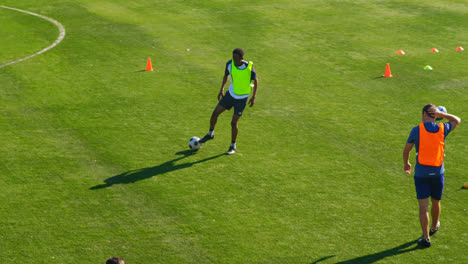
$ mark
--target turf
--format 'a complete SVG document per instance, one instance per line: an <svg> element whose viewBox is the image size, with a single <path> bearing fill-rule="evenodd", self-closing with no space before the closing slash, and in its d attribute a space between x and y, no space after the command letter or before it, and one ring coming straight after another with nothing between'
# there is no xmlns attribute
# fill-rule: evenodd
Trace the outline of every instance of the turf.
<svg viewBox="0 0 468 264"><path fill-rule="evenodd" d="M67 37L56 47L36 57L0 69L0 200L0 257L2 263L103 263L111 255L121 256L131 263L425 263L464 263L468 234L466 229L468 190L462 190L468 168L466 127L468 72L467 53L454 51L457 46L468 46L467 8L463 1L262 1L175 1L71 0L51 1L4 0L2 4L51 17L64 25ZM433 246L425 250L418 250L413 242L421 235L412 176L403 174L402 150L411 129L420 122L421 109L425 103L441 104L464 121L446 140L446 185L442 203L441 230L433 238ZM225 64L235 47L243 47L258 73L259 90L255 107L247 109L239 124L238 154L231 156L224 155L230 143L230 111L220 117L213 141L208 141L196 155L188 151L187 142L191 136L202 136L207 132L210 115L216 104ZM53 24L34 16L0 8L0 65L44 49L58 37L58 30ZM394 78L380 78L389 62ZM144 72L147 58L152 58L154 72ZM431 65L434 71L423 71L424 65ZM407 55L395 55L402 48ZM414 150L410 160L414 166Z"/></svg>

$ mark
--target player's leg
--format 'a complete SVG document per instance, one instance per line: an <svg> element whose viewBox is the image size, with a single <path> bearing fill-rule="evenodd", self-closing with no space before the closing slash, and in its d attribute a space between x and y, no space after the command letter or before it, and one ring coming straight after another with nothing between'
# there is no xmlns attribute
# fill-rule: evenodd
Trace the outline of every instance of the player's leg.
<svg viewBox="0 0 468 264"><path fill-rule="evenodd" d="M430 191L430 185L426 177L414 177L415 184L417 196L419 207L419 216L421 228L423 233L423 237L418 240L418 244L423 247L430 247L431 244L429 236L429 215L428 210Z"/></svg>
<svg viewBox="0 0 468 264"><path fill-rule="evenodd" d="M214 131L219 115L226 110L230 110L233 107L234 99L230 94L228 90L220 101L212 113L210 120L210 127L209 132L198 142L203 143L214 138Z"/></svg>
<svg viewBox="0 0 468 264"><path fill-rule="evenodd" d="M432 178L431 187L431 198L432 206L431 211L432 223L430 231L430 235L432 235L436 233L439 229L440 225L439 218L440 220L440 214L441 210L440 201L442 197L444 185L444 176L443 174L438 177Z"/></svg>
<svg viewBox="0 0 468 264"><path fill-rule="evenodd" d="M429 238L429 218L428 209L429 199L427 198L423 199L418 199L419 207L419 214L420 222L423 233L423 237L425 238Z"/></svg>
<svg viewBox="0 0 468 264"><path fill-rule="evenodd" d="M214 131L219 115L227 109L220 104L218 104L212 113L210 120L210 126L209 131L203 138L198 141L201 143L205 143L205 142L214 138Z"/></svg>
<svg viewBox="0 0 468 264"><path fill-rule="evenodd" d="M238 121L240 118L241 117L235 114L232 116L231 125L231 131L232 129L231 138L233 143L235 143L237 138L238 132Z"/></svg>
<svg viewBox="0 0 468 264"><path fill-rule="evenodd" d="M440 224L439 220L440 216L441 209L440 204L440 200L437 200L433 198L431 198L432 208L431 206L431 211L432 225L430 231L430 235L432 235L436 233L439 230Z"/></svg>
<svg viewBox="0 0 468 264"><path fill-rule="evenodd" d="M222 105L218 104L214 110L211 116L210 121L210 130L214 130L218 119L219 115L226 110Z"/></svg>
<svg viewBox="0 0 468 264"><path fill-rule="evenodd" d="M236 151L236 141L238 133L238 121L240 118L240 116L235 114L233 114L231 122L231 144L227 153L228 154L234 154Z"/></svg>
<svg viewBox="0 0 468 264"><path fill-rule="evenodd" d="M234 109L234 111L231 122L231 144L227 153L228 154L234 154L236 151L236 142L239 129L238 128L238 122L240 118L242 115L247 103L247 101L248 97L243 99L234 99L233 103Z"/></svg>

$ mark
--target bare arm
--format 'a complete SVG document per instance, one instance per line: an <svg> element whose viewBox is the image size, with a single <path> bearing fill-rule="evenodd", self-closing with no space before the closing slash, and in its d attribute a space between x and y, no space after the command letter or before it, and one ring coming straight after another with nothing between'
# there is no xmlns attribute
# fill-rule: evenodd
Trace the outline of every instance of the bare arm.
<svg viewBox="0 0 468 264"><path fill-rule="evenodd" d="M227 82L228 76L229 75L224 75L220 91L218 95L218 101L219 101L223 98L224 94L224 88Z"/></svg>
<svg viewBox="0 0 468 264"><path fill-rule="evenodd" d="M253 82L254 86L253 87L253 93L248 103L249 103L250 107L252 107L254 105L257 92L258 84L258 78L256 78Z"/></svg>
<svg viewBox="0 0 468 264"><path fill-rule="evenodd" d="M411 165L409 161L410 153L414 145L414 143L406 143L405 147L403 151L403 153L404 169L405 173L410 174L411 172Z"/></svg>
<svg viewBox="0 0 468 264"><path fill-rule="evenodd" d="M461 120L460 118L454 115L442 112L438 110L437 111L435 114L436 117L439 117L447 119L451 124L452 126L451 130L453 131L456 127L460 124Z"/></svg>

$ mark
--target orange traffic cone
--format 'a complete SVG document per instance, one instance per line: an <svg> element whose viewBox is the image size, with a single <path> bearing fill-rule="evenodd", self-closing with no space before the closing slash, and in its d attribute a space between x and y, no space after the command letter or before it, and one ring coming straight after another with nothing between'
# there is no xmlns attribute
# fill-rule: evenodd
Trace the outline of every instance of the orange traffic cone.
<svg viewBox="0 0 468 264"><path fill-rule="evenodd" d="M464 49L460 46L459 46L455 49L458 51L463 51Z"/></svg>
<svg viewBox="0 0 468 264"><path fill-rule="evenodd" d="M152 62L151 64L151 60L149 57L147 63L146 71L153 71Z"/></svg>
<svg viewBox="0 0 468 264"><path fill-rule="evenodd" d="M439 52L436 48L434 48L430 51L433 52L437 52L435 53Z"/></svg>
<svg viewBox="0 0 468 264"><path fill-rule="evenodd" d="M399 50L395 53L398 54L402 54L402 55L406 53L402 50Z"/></svg>
<svg viewBox="0 0 468 264"><path fill-rule="evenodd" d="M392 77L389 64L388 62L386 65L385 75L384 73L383 77Z"/></svg>

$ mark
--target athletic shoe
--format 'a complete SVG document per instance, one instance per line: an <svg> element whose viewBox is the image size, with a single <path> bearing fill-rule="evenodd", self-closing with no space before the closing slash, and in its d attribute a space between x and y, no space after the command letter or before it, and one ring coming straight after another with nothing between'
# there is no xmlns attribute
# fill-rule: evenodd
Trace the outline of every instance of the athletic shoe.
<svg viewBox="0 0 468 264"><path fill-rule="evenodd" d="M427 248L431 246L431 242L429 238L427 238L421 237L417 242L419 246L426 248Z"/></svg>
<svg viewBox="0 0 468 264"><path fill-rule="evenodd" d="M230 146L230 147L226 154L231 155L235 153L236 153L236 147L234 146Z"/></svg>
<svg viewBox="0 0 468 264"><path fill-rule="evenodd" d="M204 143L209 140L214 139L214 135L211 136L208 134L206 135L198 141L200 142L198 143Z"/></svg>
<svg viewBox="0 0 468 264"><path fill-rule="evenodd" d="M434 235L439 229L440 227L440 223L438 220L436 228L432 228L431 226L430 233L429 232L430 236Z"/></svg>

